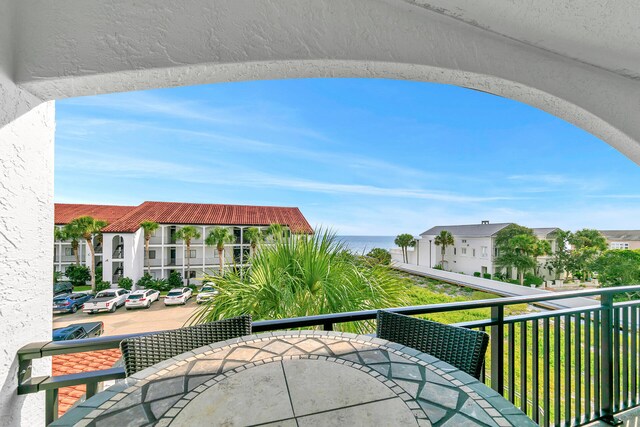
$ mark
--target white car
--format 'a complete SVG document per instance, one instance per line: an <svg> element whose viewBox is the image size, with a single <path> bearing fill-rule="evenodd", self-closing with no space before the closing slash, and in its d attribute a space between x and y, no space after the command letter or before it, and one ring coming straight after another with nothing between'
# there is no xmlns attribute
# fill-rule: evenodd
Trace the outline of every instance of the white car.
<svg viewBox="0 0 640 427"><path fill-rule="evenodd" d="M159 299L160 292L157 290L148 289L144 290L138 290L130 293L127 297L125 304L126 309L137 308L141 307L146 308L150 308L151 304Z"/></svg>
<svg viewBox="0 0 640 427"><path fill-rule="evenodd" d="M210 284L205 284L200 290L196 298L197 305L203 303L213 299L219 292L214 286Z"/></svg>
<svg viewBox="0 0 640 427"><path fill-rule="evenodd" d="M182 288L177 288L170 290L166 297L165 296L164 302L165 306L172 305L185 305L192 295L192 290L187 287Z"/></svg>
<svg viewBox="0 0 640 427"><path fill-rule="evenodd" d="M93 298L84 303L83 308L83 312L91 314L103 311L115 312L117 308L123 306L129 293L128 290L117 288L119 289L109 289L98 292Z"/></svg>

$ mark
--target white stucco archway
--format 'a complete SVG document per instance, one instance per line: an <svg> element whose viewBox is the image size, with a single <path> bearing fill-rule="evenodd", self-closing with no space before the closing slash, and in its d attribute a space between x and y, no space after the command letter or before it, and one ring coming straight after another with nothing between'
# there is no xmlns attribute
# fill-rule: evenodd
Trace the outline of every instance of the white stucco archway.
<svg viewBox="0 0 640 427"><path fill-rule="evenodd" d="M0 209L0 285L19 301L18 294L35 281L43 289L33 301L9 305L0 300L0 323L0 336L6 337L0 361L0 419L4 425L36 425L42 421L42 396L15 397L15 350L27 342L48 339L51 317L48 290L51 275L53 211L53 141L55 124L52 100L83 95L214 82L299 77L360 77L406 79L454 84L518 100L556 115L603 139L635 162L640 163L640 14L634 0L621 0L613 6L586 0L577 0L568 8L559 8L555 0L542 0L524 6L518 2L455 0L259 0L187 0L179 2L164 0L133 2L125 0L0 0Z"/></svg>

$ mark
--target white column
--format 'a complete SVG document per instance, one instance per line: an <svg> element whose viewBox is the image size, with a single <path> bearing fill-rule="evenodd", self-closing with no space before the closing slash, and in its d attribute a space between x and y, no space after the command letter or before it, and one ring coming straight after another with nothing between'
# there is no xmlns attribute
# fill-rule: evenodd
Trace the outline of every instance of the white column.
<svg viewBox="0 0 640 427"><path fill-rule="evenodd" d="M202 258L203 256L202 263L202 270L203 274L205 273L206 259L206 246L205 242L206 238L206 226L202 226Z"/></svg>
<svg viewBox="0 0 640 427"><path fill-rule="evenodd" d="M28 343L51 340L52 318L53 231L54 227L53 181L53 145L55 126L54 101L39 105L39 100L19 89L5 76L7 52L3 49L6 38L10 38L4 21L8 13L5 2L0 2L0 222L0 283L3 295L0 299L0 423L4 426L39 426L44 424L44 393L17 396L17 350ZM50 374L50 360L46 359L34 362L34 375ZM23 298L28 289L29 298Z"/></svg>

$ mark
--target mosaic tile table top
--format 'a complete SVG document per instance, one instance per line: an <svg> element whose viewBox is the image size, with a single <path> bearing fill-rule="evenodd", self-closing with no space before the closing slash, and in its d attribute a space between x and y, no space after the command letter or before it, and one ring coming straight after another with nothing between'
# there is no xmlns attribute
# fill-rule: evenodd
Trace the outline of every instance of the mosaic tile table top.
<svg viewBox="0 0 640 427"><path fill-rule="evenodd" d="M392 342L366 336L335 332L296 331L259 334L214 344L181 355L148 368L86 401L52 424L58 426L184 426L207 425L230 426L329 426L333 425L434 426L527 426L535 424L504 398L472 377L431 356Z"/></svg>

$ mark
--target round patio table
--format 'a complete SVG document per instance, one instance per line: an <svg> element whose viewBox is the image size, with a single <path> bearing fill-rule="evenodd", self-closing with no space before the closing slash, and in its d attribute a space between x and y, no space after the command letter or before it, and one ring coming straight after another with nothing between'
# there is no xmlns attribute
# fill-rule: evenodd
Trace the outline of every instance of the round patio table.
<svg viewBox="0 0 640 427"><path fill-rule="evenodd" d="M53 425L100 426L185 426L206 425L229 426L275 425L282 426L380 425L387 426L519 426L536 425L528 417L497 393L469 375L434 357L395 343L369 336L335 332L313 331L289 331L253 335L209 345L167 360L137 373L86 401L58 420Z"/></svg>

